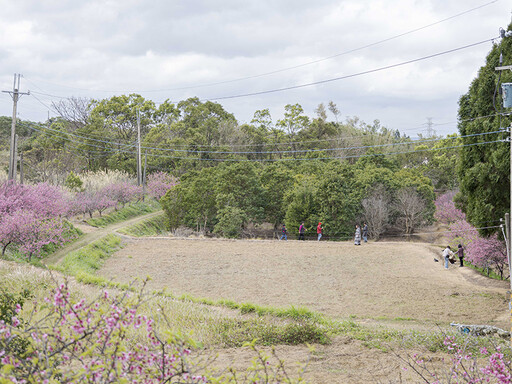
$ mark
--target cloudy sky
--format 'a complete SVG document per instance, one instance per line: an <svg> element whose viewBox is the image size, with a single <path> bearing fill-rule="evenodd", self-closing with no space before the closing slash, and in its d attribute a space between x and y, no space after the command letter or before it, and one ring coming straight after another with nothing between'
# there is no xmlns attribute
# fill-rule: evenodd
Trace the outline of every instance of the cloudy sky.
<svg viewBox="0 0 512 384"><path fill-rule="evenodd" d="M120 0L106 1L46 0L0 0L0 90L12 90L14 73L22 73L21 91L31 90L32 96L23 96L18 105L18 117L42 122L54 114L50 104L72 96L100 99L121 94L138 93L156 102L168 99L175 102L192 96L219 102L241 122L249 122L256 110L269 108L274 121L282 117L285 105L299 103L312 118L319 103L335 102L344 118L355 116L369 123L377 119L384 125L412 136L425 132L427 117L431 117L438 135L456 132L457 102L477 73L492 45L491 39L498 36L499 27L507 27L511 20L512 1L508 0L244 0ZM362 75L358 74L456 49L479 42L485 43L416 62ZM8 94L0 93L0 115L12 116L12 100ZM278 90L337 78L343 79L287 90Z"/></svg>

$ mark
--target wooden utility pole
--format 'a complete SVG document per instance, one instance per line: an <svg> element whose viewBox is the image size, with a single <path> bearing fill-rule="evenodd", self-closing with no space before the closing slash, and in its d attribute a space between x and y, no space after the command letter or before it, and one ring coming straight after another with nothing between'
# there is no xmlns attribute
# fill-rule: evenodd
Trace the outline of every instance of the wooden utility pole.
<svg viewBox="0 0 512 384"><path fill-rule="evenodd" d="M137 184L139 187L142 183L141 154L141 144L140 123L140 111L141 110L137 109Z"/></svg>
<svg viewBox="0 0 512 384"><path fill-rule="evenodd" d="M14 156L13 179L16 183L17 177L17 173L18 155L18 136L19 135L15 134L14 149Z"/></svg>
<svg viewBox="0 0 512 384"><path fill-rule="evenodd" d="M23 185L24 183L24 177L23 160L23 152L20 152L20 160L19 158L20 164L20 184Z"/></svg>
<svg viewBox="0 0 512 384"><path fill-rule="evenodd" d="M145 200L146 188L146 177L147 159L147 150L145 150L145 158L143 174L142 182L143 188L143 201Z"/></svg>
<svg viewBox="0 0 512 384"><path fill-rule="evenodd" d="M10 94L13 100L13 111L11 129L10 152L9 163L8 180L15 180L16 158L15 159L16 123L17 107L17 103L21 95L30 95L30 90L26 93L19 92L20 80L21 74L14 74L14 82L12 91L1 91Z"/></svg>

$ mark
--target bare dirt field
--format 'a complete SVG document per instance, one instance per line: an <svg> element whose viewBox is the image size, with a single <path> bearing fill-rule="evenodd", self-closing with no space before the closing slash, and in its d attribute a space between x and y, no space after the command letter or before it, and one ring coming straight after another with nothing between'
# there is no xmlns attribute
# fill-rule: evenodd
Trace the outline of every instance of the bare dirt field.
<svg viewBox="0 0 512 384"><path fill-rule="evenodd" d="M445 324L453 322L476 324L485 323L507 328L508 320L506 291L509 283L488 279L467 268L460 268L455 264L445 271L441 262L434 262L435 250L426 244L397 242L371 243L356 246L348 242L248 241L238 240L182 239L144 239L133 241L107 261L99 274L119 281L128 282L137 277L152 277L149 286L156 289L165 288L177 295L187 293L197 297L220 298L263 305L282 306L304 306L335 318L355 316L359 319L407 318L428 322Z"/></svg>
<svg viewBox="0 0 512 384"><path fill-rule="evenodd" d="M129 239L125 247L108 260L100 272L102 276L125 282L150 276L149 287L156 289L165 289L177 295L187 293L197 297L222 298L243 302L280 307L304 306L337 319L353 318L362 324L410 329L434 329L438 326L447 329L452 321L468 324L490 324L506 329L509 324L507 297L508 283L485 278L468 268L460 268L455 264L445 271L441 262L434 262L434 257L439 258L441 250L424 243L388 242L371 242L357 247L349 242L283 241L192 239ZM405 382L420 382L400 369L400 364L392 354L364 347L360 342L337 336L329 346L316 346L317 352L312 356L306 378L315 383L344 383L395 382L400 374ZM253 355L241 349L225 349L218 352L220 366L235 360L235 365L246 366ZM305 362L308 358L307 347L280 346L277 353L288 362Z"/></svg>

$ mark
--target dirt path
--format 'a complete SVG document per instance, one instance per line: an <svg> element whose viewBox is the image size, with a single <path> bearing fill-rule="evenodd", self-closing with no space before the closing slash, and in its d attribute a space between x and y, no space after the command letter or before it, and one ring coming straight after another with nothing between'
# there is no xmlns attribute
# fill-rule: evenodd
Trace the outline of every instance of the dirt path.
<svg viewBox="0 0 512 384"><path fill-rule="evenodd" d="M64 247L44 260L47 265L59 263L62 258L67 254L83 247L101 238L102 237L115 232L120 229L137 223L144 220L160 215L163 211L159 210L159 211L136 217L129 220L113 224L103 228L97 228L90 226L86 226L86 228L80 228L85 234L78 240Z"/></svg>
<svg viewBox="0 0 512 384"><path fill-rule="evenodd" d="M208 239L167 239L144 239L133 241L107 261L99 273L103 276L127 283L137 277L151 276L150 287L157 289L166 288L177 295L185 293L215 299L225 298L243 302L283 307L304 306L336 318L356 317L359 321L380 322L422 323L431 326L439 323L446 326L452 321L469 324L485 323L508 328L507 293L508 283L480 277L472 270L451 265L449 270L444 269L442 263L433 261L435 255L428 244L396 242L369 243L358 247L349 242L247 241L239 240L235 241Z"/></svg>

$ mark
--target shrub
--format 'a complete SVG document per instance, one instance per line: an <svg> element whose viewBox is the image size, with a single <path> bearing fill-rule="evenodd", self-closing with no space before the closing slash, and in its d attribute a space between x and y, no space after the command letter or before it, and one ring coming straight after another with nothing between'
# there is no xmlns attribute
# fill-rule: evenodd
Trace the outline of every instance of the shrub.
<svg viewBox="0 0 512 384"><path fill-rule="evenodd" d="M224 237L231 238L236 238L240 236L242 232L243 226L247 219L247 216L244 211L236 207L227 206L219 211L218 215L219 219L218 223L214 226L214 233L218 234Z"/></svg>
<svg viewBox="0 0 512 384"><path fill-rule="evenodd" d="M144 383L204 383L208 382L223 383L289 383L302 382L302 378L294 379L289 376L282 361L273 353L278 362L275 366L271 365L270 357L257 350L254 342L247 344L256 354L253 364L244 373L229 369L220 376L214 377L208 366L199 366L198 358L194 356L199 346L190 337L171 332L165 325L169 323L165 313L160 312L158 317L163 323L163 327L152 317L142 314L142 306L149 298L141 291L132 295L125 293L112 296L106 291L92 300L74 300L65 282L56 287L42 303L34 302L30 313L23 314L21 306L16 307L10 323L0 320L0 381L4 383L79 383L116 383L121 382ZM27 345L22 354L12 348L19 340L27 340ZM24 319L30 319L31 323L23 328Z"/></svg>
<svg viewBox="0 0 512 384"><path fill-rule="evenodd" d="M82 181L79 176L77 176L72 170L67 177L64 183L65 186L70 190L74 192L78 192L82 191L83 182Z"/></svg>
<svg viewBox="0 0 512 384"><path fill-rule="evenodd" d="M511 363L500 346L473 348L470 344L471 338L464 343L457 342L453 336L446 336L443 343L451 356L448 367L436 368L435 364L429 359L416 354L403 356L397 355L400 360L406 364L405 371L409 366L422 382L437 384L448 383L495 383L508 384L512 382L512 367Z"/></svg>

